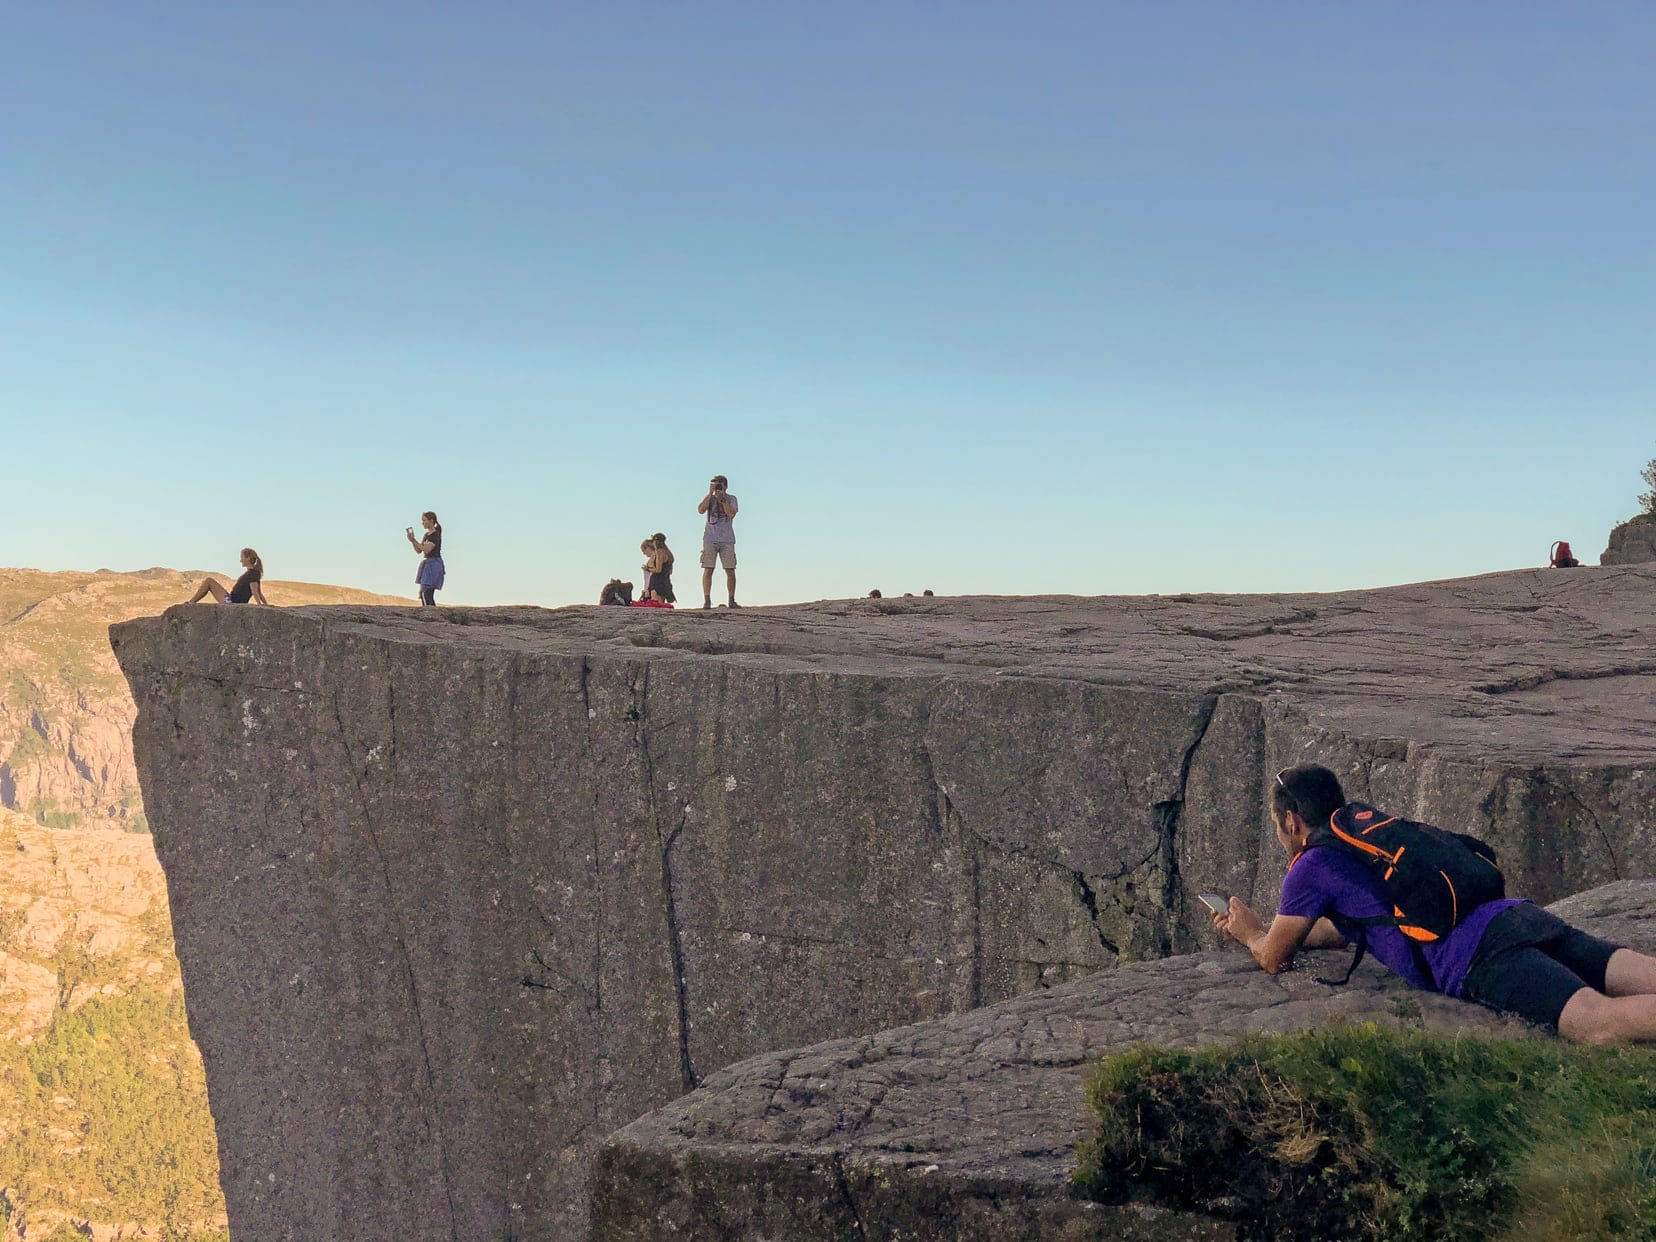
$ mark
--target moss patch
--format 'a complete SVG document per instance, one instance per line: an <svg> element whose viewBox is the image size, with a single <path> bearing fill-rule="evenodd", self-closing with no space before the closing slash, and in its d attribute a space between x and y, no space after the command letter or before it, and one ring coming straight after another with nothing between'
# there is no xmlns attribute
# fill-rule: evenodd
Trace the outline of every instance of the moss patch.
<svg viewBox="0 0 1656 1242"><path fill-rule="evenodd" d="M1656 1238L1656 1049L1588 1049L1554 1040L1505 1041L1368 1027L1336 1028L1194 1051L1142 1048L1105 1059L1088 1088L1100 1129L1083 1147L1077 1181L1082 1192L1105 1203L1145 1200L1237 1221L1243 1237L1289 1239Z"/></svg>

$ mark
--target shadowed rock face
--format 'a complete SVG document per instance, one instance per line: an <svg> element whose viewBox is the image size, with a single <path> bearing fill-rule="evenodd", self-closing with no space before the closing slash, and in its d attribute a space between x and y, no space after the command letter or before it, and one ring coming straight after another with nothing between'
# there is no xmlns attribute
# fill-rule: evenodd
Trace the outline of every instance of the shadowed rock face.
<svg viewBox="0 0 1656 1242"><path fill-rule="evenodd" d="M1272 904L1282 867L1262 806L1270 772L1311 757L1337 768L1353 796L1486 835L1501 848L1514 889L1543 899L1655 869L1656 567L1520 573L1338 596L887 600L714 614L619 610L181 609L111 630L138 706L134 750L170 893L192 1024L207 1066L233 1231L256 1237L458 1238L580 1236L591 1157L601 1136L751 1054L926 1020L1200 943L1193 893L1212 887Z"/></svg>
<svg viewBox="0 0 1656 1242"><path fill-rule="evenodd" d="M596 1237L643 1242L670 1234L690 1238L886 1239L1194 1239L1235 1236L1223 1222L1181 1213L1105 1207L1076 1200L1070 1187L1078 1144L1096 1124L1084 1100L1085 1081L1100 1056L1141 1043L1188 1047L1230 1040L1245 1032L1292 1033L1333 1019L1519 1037L1549 1037L1515 1019L1439 995L1416 992L1368 961L1341 990L1315 981L1347 955L1305 953L1291 973L1268 977L1239 946L1124 969L934 1022L752 1058L713 1075L703 1088L632 1124L607 1141L598 1161L594 1190ZM1656 880L1611 884L1556 904L1560 916L1607 939L1656 953Z"/></svg>

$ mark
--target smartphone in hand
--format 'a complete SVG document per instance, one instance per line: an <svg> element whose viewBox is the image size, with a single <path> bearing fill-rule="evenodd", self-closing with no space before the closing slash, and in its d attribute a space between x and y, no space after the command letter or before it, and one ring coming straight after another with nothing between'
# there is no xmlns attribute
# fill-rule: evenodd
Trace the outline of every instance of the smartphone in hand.
<svg viewBox="0 0 1656 1242"><path fill-rule="evenodd" d="M1215 893L1199 893L1199 900L1215 914L1226 914L1229 910L1229 900L1225 897Z"/></svg>

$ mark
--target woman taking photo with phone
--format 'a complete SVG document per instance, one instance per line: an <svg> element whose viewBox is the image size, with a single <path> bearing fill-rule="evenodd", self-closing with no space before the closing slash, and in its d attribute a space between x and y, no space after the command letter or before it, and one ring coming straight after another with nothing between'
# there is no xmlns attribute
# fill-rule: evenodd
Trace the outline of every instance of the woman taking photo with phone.
<svg viewBox="0 0 1656 1242"><path fill-rule="evenodd" d="M406 535L411 546L421 558L415 581L419 588L419 596L422 606L435 606L435 592L443 587L445 576L445 567L441 554L443 531L434 512L426 511L421 515L424 537L417 540L412 527L406 528Z"/></svg>

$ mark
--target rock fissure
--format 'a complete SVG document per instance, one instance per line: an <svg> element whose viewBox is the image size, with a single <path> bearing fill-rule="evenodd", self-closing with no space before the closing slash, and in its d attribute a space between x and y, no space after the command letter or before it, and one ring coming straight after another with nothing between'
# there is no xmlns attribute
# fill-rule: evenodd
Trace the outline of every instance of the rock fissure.
<svg viewBox="0 0 1656 1242"><path fill-rule="evenodd" d="M647 817L652 826L659 851L662 897L668 953L672 968L676 1007L679 1074L684 1091L692 1090L700 1082L693 1063L690 1009L682 927L679 918L673 870L673 849L688 821L689 806L680 809L677 825L669 832L664 830L650 744L649 696L650 664L645 662L635 686L635 698L632 716L647 805Z"/></svg>
<svg viewBox="0 0 1656 1242"><path fill-rule="evenodd" d="M593 724L597 715L591 704L590 680L591 672L590 660L583 655L577 667L582 716L579 724L585 740L583 759L583 805L587 810L591 833L592 865L591 877L593 908L595 915L604 908L604 879L601 848L601 795L596 774L597 760L593 735ZM603 988L605 941L602 917L592 917L592 945L589 971L591 980L589 1013L595 1023L603 1012L604 1002ZM590 1105L595 1109L597 1102L595 1095Z"/></svg>
<svg viewBox="0 0 1656 1242"><path fill-rule="evenodd" d="M1595 812L1591 809L1572 786L1566 784L1562 786L1563 795L1576 806L1592 828L1604 848L1609 861L1613 879L1618 880L1625 878L1614 843Z"/></svg>
<svg viewBox="0 0 1656 1242"><path fill-rule="evenodd" d="M367 841L376 861L393 925L393 945L410 1001L410 1013L415 1025L415 1035L423 1072L423 1088L418 1094L420 1115L435 1149L448 1211L448 1232L451 1242L461 1242L450 1164L451 1155L439 1118L435 1115L430 1098L437 1086L418 978L408 949L407 932L387 856L374 823L367 795L350 752L350 735L336 694L332 704L339 746L346 759L345 768L351 774L355 796L354 803Z"/></svg>
<svg viewBox="0 0 1656 1242"><path fill-rule="evenodd" d="M1101 948L1113 957L1119 958L1121 952L1119 946L1107 936L1100 924L1100 909L1095 891L1081 870L1067 869L1076 890L1080 903L1086 912Z"/></svg>
<svg viewBox="0 0 1656 1242"><path fill-rule="evenodd" d="M1159 948L1162 953L1170 953L1173 948L1171 924L1183 915L1183 889L1180 872L1178 840L1181 819L1189 789L1190 775L1198 753L1210 732L1222 697L1215 695L1205 699L1200 710L1193 737L1181 756L1176 796L1152 806L1160 852L1162 882L1161 905L1168 917L1161 931ZM1311 610L1310 615L1314 617L1317 611Z"/></svg>
<svg viewBox="0 0 1656 1242"><path fill-rule="evenodd" d="M852 1190L848 1177L845 1157L837 1153L832 1157L836 1188L841 1200L851 1217L851 1223L855 1230L857 1238L866 1241L868 1234L861 1209Z"/></svg>
<svg viewBox="0 0 1656 1242"><path fill-rule="evenodd" d="M1553 667L1529 671L1519 675L1500 680L1476 685L1474 689L1485 695L1496 696L1533 690L1554 682L1610 680L1619 678L1656 675L1656 662L1638 661L1604 668L1578 669Z"/></svg>

